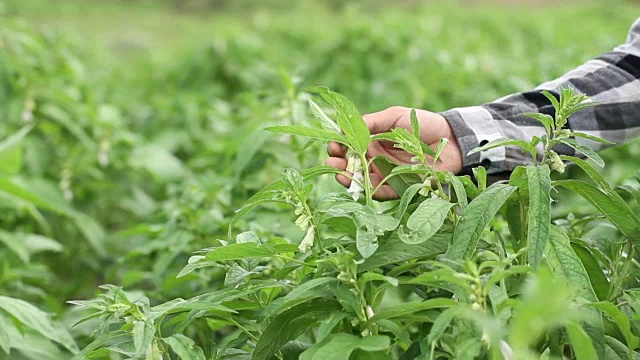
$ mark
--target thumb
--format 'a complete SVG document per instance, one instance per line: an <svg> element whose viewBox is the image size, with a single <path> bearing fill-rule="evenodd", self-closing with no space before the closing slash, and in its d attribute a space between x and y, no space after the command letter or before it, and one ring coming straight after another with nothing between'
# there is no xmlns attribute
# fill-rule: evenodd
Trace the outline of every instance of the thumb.
<svg viewBox="0 0 640 360"><path fill-rule="evenodd" d="M363 115L363 118L371 134L376 134L390 131L402 117L409 113L410 109L402 107L394 106L381 111L369 114Z"/></svg>

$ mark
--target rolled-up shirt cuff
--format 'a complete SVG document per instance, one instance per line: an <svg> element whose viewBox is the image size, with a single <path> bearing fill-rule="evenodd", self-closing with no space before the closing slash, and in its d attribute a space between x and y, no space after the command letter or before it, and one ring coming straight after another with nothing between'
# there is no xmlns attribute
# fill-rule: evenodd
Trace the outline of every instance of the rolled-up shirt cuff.
<svg viewBox="0 0 640 360"><path fill-rule="evenodd" d="M468 155L470 151L491 141L504 137L499 127L499 121L495 120L488 110L480 106L474 106L470 107L457 108L444 112L440 113L448 122L456 139L462 153L463 161L463 167L462 174L470 174L472 169L479 166L485 167L489 174L501 173L509 170L506 163L506 149L503 147L496 148Z"/></svg>

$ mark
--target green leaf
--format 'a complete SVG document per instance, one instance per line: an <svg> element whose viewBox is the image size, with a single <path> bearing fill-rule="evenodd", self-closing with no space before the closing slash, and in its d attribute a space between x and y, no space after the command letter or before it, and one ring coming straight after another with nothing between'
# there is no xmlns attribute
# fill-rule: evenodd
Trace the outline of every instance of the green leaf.
<svg viewBox="0 0 640 360"><path fill-rule="evenodd" d="M508 139L504 138L500 139L493 140L484 145L485 146L478 147L470 151L467 155L471 155L482 151L486 151L495 148L506 146L514 146L519 147L523 149L529 153L534 159L536 156L536 150L534 146L527 142L522 140Z"/></svg>
<svg viewBox="0 0 640 360"><path fill-rule="evenodd" d="M325 130L335 132L341 134L340 128L322 109L317 103L310 99L309 104L311 111L313 114L319 121L321 125Z"/></svg>
<svg viewBox="0 0 640 360"><path fill-rule="evenodd" d="M575 322L569 322L565 327L569 336L573 351L574 351L576 360L598 360L598 355L595 349L591 340L585 331Z"/></svg>
<svg viewBox="0 0 640 360"><path fill-rule="evenodd" d="M22 240L14 234L7 232L3 230L0 230L0 244L4 244L4 246L14 253L22 262L27 263L29 262L30 254L28 250Z"/></svg>
<svg viewBox="0 0 640 360"><path fill-rule="evenodd" d="M596 303L587 304L599 310L611 318L620 330L625 338L627 345L630 349L634 349L638 347L640 340L637 336L633 334L632 329L631 323L628 316L620 310L617 306L610 302L594 302Z"/></svg>
<svg viewBox="0 0 640 360"><path fill-rule="evenodd" d="M628 347L618 340L610 336L606 336L606 350L605 359L610 360L623 360L634 359L633 355L630 356L630 352L634 351L628 348Z"/></svg>
<svg viewBox="0 0 640 360"><path fill-rule="evenodd" d="M550 135L552 130L555 126L553 117L547 114L537 113L523 113L522 115L538 120L545 128L548 135Z"/></svg>
<svg viewBox="0 0 640 360"><path fill-rule="evenodd" d="M422 182L421 178L417 175L413 174L400 174L391 178L387 181L388 185L395 191L398 196L402 197L410 186ZM382 174L385 178L386 177L398 166L385 157L377 157L373 159L373 163L376 167Z"/></svg>
<svg viewBox="0 0 640 360"><path fill-rule="evenodd" d="M294 288L290 293L283 297L277 299L272 302L263 310L262 315L265 318L270 318L276 316L290 308L318 297L325 297L331 295L328 286L338 281L335 277L323 277L310 280L303 283Z"/></svg>
<svg viewBox="0 0 640 360"><path fill-rule="evenodd" d="M11 348L11 344L10 337L8 331L9 325L5 319L1 314L0 316L0 349L1 349L7 354L9 354Z"/></svg>
<svg viewBox="0 0 640 360"><path fill-rule="evenodd" d="M552 225L550 229L549 241L546 248L546 254L547 262L554 275L565 280L567 284L571 285L578 296L590 301L597 301L597 298L591 286L587 272L579 258L575 253L570 243L568 236L559 227Z"/></svg>
<svg viewBox="0 0 640 360"><path fill-rule="evenodd" d="M89 354L103 346L105 344L121 343L123 342L130 341L130 334L122 330L117 330L103 335L99 336L89 344L83 348L81 352L77 353L71 360L83 360L90 359Z"/></svg>
<svg viewBox="0 0 640 360"><path fill-rule="evenodd" d="M551 199L550 194L551 188L550 169L546 164L542 166L527 166L526 173L528 178L529 192L528 229L527 233L528 249L528 258L530 266L535 270L542 260L549 235L551 220Z"/></svg>
<svg viewBox="0 0 640 360"><path fill-rule="evenodd" d="M456 261L471 257L475 250L479 239L482 233L491 220L516 188L506 184L497 183L489 187L468 205L461 219L457 225L453 236L453 240L451 245L445 254L445 258Z"/></svg>
<svg viewBox="0 0 640 360"><path fill-rule="evenodd" d="M442 227L449 211L455 205L439 198L431 198L422 202L409 218L407 222L407 227L409 232L405 232L402 227L399 230L399 238L404 242L408 244L419 244L428 240Z"/></svg>
<svg viewBox="0 0 640 360"><path fill-rule="evenodd" d="M349 334L333 334L316 344L301 354L300 360L349 360L353 352L358 349L367 352L386 351L390 346L390 341L388 337L380 335L375 335L363 337L359 337Z"/></svg>
<svg viewBox="0 0 640 360"><path fill-rule="evenodd" d="M560 105L556 97L548 91L545 90L541 92L551 103L556 111L556 112L560 111Z"/></svg>
<svg viewBox="0 0 640 360"><path fill-rule="evenodd" d="M359 154L365 153L371 140L368 128L354 104L350 102L347 98L340 94L332 91L326 88L318 87L313 92L318 93L325 101L336 109L337 113L337 122L348 140L351 147Z"/></svg>
<svg viewBox="0 0 640 360"><path fill-rule="evenodd" d="M439 340L442 336L453 320L465 308L462 306L454 306L456 307L451 307L445 310L437 317L432 326L430 330L427 339L427 343L431 344Z"/></svg>
<svg viewBox="0 0 640 360"><path fill-rule="evenodd" d="M445 179L453 189L455 193L457 200L458 204L463 212L468 204L468 200L466 191L464 185L460 179L460 178L449 172L445 172Z"/></svg>
<svg viewBox="0 0 640 360"><path fill-rule="evenodd" d="M421 138L419 122L417 118L417 114L415 109L411 109L410 115L410 119L412 131L413 136L419 139Z"/></svg>
<svg viewBox="0 0 640 360"><path fill-rule="evenodd" d="M420 244L412 245L402 242L398 237L393 235L382 244L372 256L366 259L363 263L358 265L358 273L363 272L371 269L380 268L384 266L421 258L427 258L434 257L445 252L451 238L451 233L437 233L427 242Z"/></svg>
<svg viewBox="0 0 640 360"><path fill-rule="evenodd" d="M580 145L576 140L572 139L565 139L560 141L580 152L593 161L597 165L604 168L604 160L596 153L590 148L586 146Z"/></svg>
<svg viewBox="0 0 640 360"><path fill-rule="evenodd" d="M582 138L584 138L592 141L610 145L615 145L615 143L597 136L591 135L586 133L578 132L571 132L571 136Z"/></svg>
<svg viewBox="0 0 640 360"><path fill-rule="evenodd" d="M640 246L640 221L626 203L619 198L604 192L588 183L576 180L557 180L554 185L564 187L576 193L587 200L599 210L617 228L621 231L623 235L633 242L636 247Z"/></svg>
<svg viewBox="0 0 640 360"><path fill-rule="evenodd" d="M571 244L572 248L581 261L588 275L592 287L598 299L602 301L606 300L608 296L610 285L601 267L589 249L579 244L572 242Z"/></svg>
<svg viewBox="0 0 640 360"><path fill-rule="evenodd" d="M600 172L594 168L591 164L584 160L577 157L572 156L560 155L560 158L564 161L568 161L573 163L581 168L601 189L612 196L617 196L623 202L622 198L618 195Z"/></svg>
<svg viewBox="0 0 640 360"><path fill-rule="evenodd" d="M378 245L377 236L374 229L370 227L358 227L356 233L356 246L360 254L364 259L368 258L376 252Z"/></svg>
<svg viewBox="0 0 640 360"><path fill-rule="evenodd" d="M155 335L155 329L154 325L146 321L135 321L132 332L133 340L135 351L135 356L140 357L144 355L147 351L153 340Z"/></svg>
<svg viewBox="0 0 640 360"><path fill-rule="evenodd" d="M273 200L278 195L278 191L284 189L286 184L281 180L277 180L264 188L249 198L236 212L230 222L229 229L229 236L231 239L231 233L233 229L233 224L237 221L245 216L258 206L262 204ZM330 166L318 166L299 172L305 182L313 179L321 175L328 174L340 174L342 171ZM0 182L0 190L2 190L2 186Z"/></svg>
<svg viewBox="0 0 640 360"><path fill-rule="evenodd" d="M345 312L339 312L335 312L331 313L327 319L318 326L317 337L317 341L319 342L326 338L341 321L351 315Z"/></svg>
<svg viewBox="0 0 640 360"><path fill-rule="evenodd" d="M552 225L550 231L550 236L546 251L546 260L554 276L564 280L565 283L570 286L573 291L577 296L590 301L597 301L596 295L592 287L588 274L579 258L572 249L568 236L559 227ZM591 311L588 308L583 310L584 329L591 339L592 343L598 354L604 354L605 349L602 319L598 314Z"/></svg>
<svg viewBox="0 0 640 360"><path fill-rule="evenodd" d="M487 187L487 172L486 168L480 166L472 169L473 174L477 181L479 190L484 191Z"/></svg>
<svg viewBox="0 0 640 360"><path fill-rule="evenodd" d="M14 318L20 323L36 331L45 337L61 345L70 351L74 353L78 352L78 348L73 338L61 324L50 319L49 315L32 305L22 300L4 296L0 296L0 308Z"/></svg>
<svg viewBox="0 0 640 360"><path fill-rule="evenodd" d="M431 299L421 302L412 302L399 304L390 306L381 310L370 319L371 323L381 319L406 318L416 313L431 309L452 307L458 305L459 303L451 299L439 298Z"/></svg>
<svg viewBox="0 0 640 360"><path fill-rule="evenodd" d="M61 196L58 189L52 186L48 186L33 182L25 181L17 178L11 179L0 176L0 191L27 201L35 205L40 208L62 215L69 216L75 213L69 204Z"/></svg>
<svg viewBox="0 0 640 360"><path fill-rule="evenodd" d="M31 130L34 126L26 126L0 143L0 173L15 175L19 173L22 165L22 142L24 138Z"/></svg>
<svg viewBox="0 0 640 360"><path fill-rule="evenodd" d="M442 153L448 143L449 140L445 138L441 138L441 139L436 149L434 157L434 164L439 160Z"/></svg>
<svg viewBox="0 0 640 360"><path fill-rule="evenodd" d="M211 261L220 261L237 260L258 257L267 257L282 253L298 252L297 246L293 244L258 244L251 242L250 243L230 244L212 249L205 254L206 260Z"/></svg>
<svg viewBox="0 0 640 360"><path fill-rule="evenodd" d="M298 135L320 140L331 141L337 142L343 144L348 145L348 141L346 137L339 133L333 132L318 128L314 128L305 126L297 125L289 125L287 126L274 126L265 128L265 130L277 133L282 133L287 134Z"/></svg>
<svg viewBox="0 0 640 360"><path fill-rule="evenodd" d="M163 340L173 351L181 360L204 360L206 359L205 355L203 351L200 347L196 346L194 341L182 334L175 334L167 338L163 338Z"/></svg>
<svg viewBox="0 0 640 360"><path fill-rule="evenodd" d="M264 329L257 343L253 353L252 360L269 360L276 352L280 350L285 343L298 337L319 320L327 317L330 313L341 309L341 307L337 302L324 299L315 299L311 301L297 305L280 314L272 319Z"/></svg>
<svg viewBox="0 0 640 360"><path fill-rule="evenodd" d="M421 183L417 183L410 186L404 192L396 209L395 216L398 220L402 220L410 203L423 186Z"/></svg>

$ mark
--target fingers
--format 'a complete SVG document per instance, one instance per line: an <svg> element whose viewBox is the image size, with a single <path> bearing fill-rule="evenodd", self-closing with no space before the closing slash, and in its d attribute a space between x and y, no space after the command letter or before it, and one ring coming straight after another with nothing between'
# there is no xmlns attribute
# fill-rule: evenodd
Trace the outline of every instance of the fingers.
<svg viewBox="0 0 640 360"><path fill-rule="evenodd" d="M389 185L385 184L378 189L374 195L373 195L375 199L383 201L388 200L397 199L398 195L395 192ZM374 188L378 186L383 179L382 174L374 168L372 168L372 172L370 174L372 184Z"/></svg>
<svg viewBox="0 0 640 360"><path fill-rule="evenodd" d="M401 107L391 107L379 112L364 115L363 118L369 129L372 134L384 133L389 131L393 128L397 121L408 113L409 109Z"/></svg>
<svg viewBox="0 0 640 360"><path fill-rule="evenodd" d="M331 157L326 160L325 164L336 168L340 170L346 170L347 164L347 159L340 157ZM340 174L336 174L336 179L340 184L346 187L350 186L351 180L345 176Z"/></svg>
<svg viewBox="0 0 640 360"><path fill-rule="evenodd" d="M336 157L345 157L346 155L347 150L346 146L343 145L335 142L329 142L327 150L329 155L329 156Z"/></svg>

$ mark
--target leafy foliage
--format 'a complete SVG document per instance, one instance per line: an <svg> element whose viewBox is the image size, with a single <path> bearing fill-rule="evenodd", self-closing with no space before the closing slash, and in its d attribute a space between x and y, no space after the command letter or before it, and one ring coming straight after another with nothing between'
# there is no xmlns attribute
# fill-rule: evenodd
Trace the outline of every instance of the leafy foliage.
<svg viewBox="0 0 640 360"><path fill-rule="evenodd" d="M485 58L462 63L415 40L447 35L435 27L405 27L406 19L388 18L398 32L383 31L357 20L338 31L333 42L318 45L314 33L298 36L268 28L264 38L240 35L217 41L171 66L154 62L99 70L100 57L56 35L36 32L17 24L3 26L0 45L0 199L0 359L425 359L636 358L640 347L637 247L639 240L637 181L616 188L592 164L604 166L602 158L584 144L604 140L565 129L568 117L588 106L585 97L568 89L547 95L554 114L527 114L545 128L546 136L528 142L502 138L474 151L503 146L521 146L531 157L531 166L516 168L508 182L491 183L485 168L475 169L475 179L433 169L447 143L429 149L419 138L421 125L412 112L411 131L398 129L372 137L354 102L327 88L302 89L309 83L327 84L370 108L389 95L388 86L415 90L423 67L428 68L434 86L403 95L405 100L444 109L454 92L458 103L479 102L473 84L499 77L496 72L478 80ZM345 145L355 185L348 194L331 183L338 170L318 165L327 140ZM385 158L366 159L367 146L383 139L413 155L413 164L391 164ZM402 197L397 202L377 203L369 172L374 165L386 175L385 181ZM566 189L585 199L585 212L559 215L557 209L578 198L557 189ZM583 171L585 180L557 179L568 161L578 165L566 172ZM571 147L588 159L557 155L557 145ZM516 37L538 27L534 21L507 30ZM498 83L488 93L497 96L515 89ZM556 62L540 67L545 75L556 74ZM518 81L529 86L543 79L532 77ZM138 70L157 69L157 77Z"/></svg>

